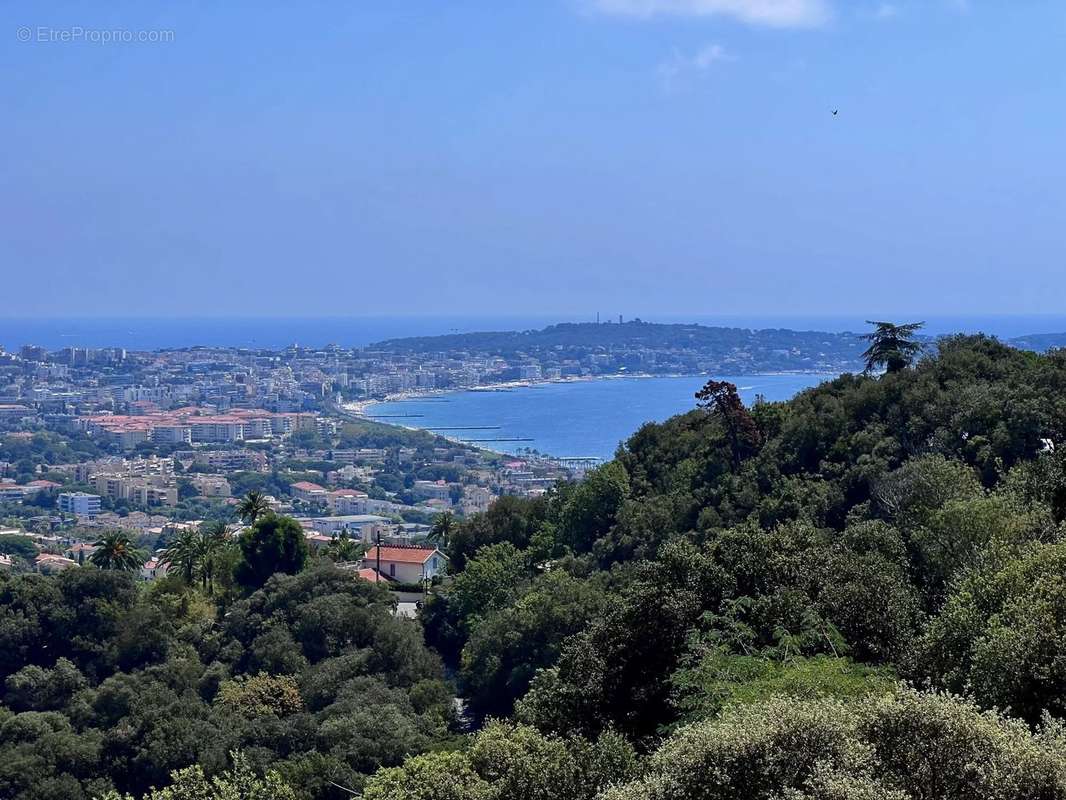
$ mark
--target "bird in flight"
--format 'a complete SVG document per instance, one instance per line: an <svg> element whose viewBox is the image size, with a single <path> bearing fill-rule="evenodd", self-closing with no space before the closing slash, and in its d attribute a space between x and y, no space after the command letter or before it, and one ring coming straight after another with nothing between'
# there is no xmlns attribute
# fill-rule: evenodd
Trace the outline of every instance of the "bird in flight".
<svg viewBox="0 0 1066 800"><path fill-rule="evenodd" d="M837 116L839 112L839 110L837 109L833 109L831 113L832 113L833 116Z"/></svg>

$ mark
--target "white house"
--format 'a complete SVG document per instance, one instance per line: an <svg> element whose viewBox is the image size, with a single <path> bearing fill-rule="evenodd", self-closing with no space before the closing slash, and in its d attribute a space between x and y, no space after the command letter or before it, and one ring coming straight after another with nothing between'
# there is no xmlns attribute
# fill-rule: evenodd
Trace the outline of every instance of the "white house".
<svg viewBox="0 0 1066 800"><path fill-rule="evenodd" d="M448 558L436 548L410 545L400 545L386 546L372 546L363 558L363 568L368 569L378 569L382 575L402 583L416 584L444 573Z"/></svg>

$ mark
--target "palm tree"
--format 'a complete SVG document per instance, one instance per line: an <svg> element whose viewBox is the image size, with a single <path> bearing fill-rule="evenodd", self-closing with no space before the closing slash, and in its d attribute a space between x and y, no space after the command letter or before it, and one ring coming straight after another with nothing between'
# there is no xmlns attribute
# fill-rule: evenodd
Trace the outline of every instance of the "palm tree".
<svg viewBox="0 0 1066 800"><path fill-rule="evenodd" d="M456 525L455 515L450 512L442 512L435 517L432 527L427 537L428 540L436 545L446 548L449 540L455 529Z"/></svg>
<svg viewBox="0 0 1066 800"><path fill-rule="evenodd" d="M199 569L202 586L210 595L214 595L214 579L222 567L229 552L235 547L235 543L230 536L225 523L220 521L205 525L201 530L200 539L198 547Z"/></svg>
<svg viewBox="0 0 1066 800"><path fill-rule="evenodd" d="M192 530L183 530L170 544L161 555L160 563L179 570L183 580L187 585L191 584L197 567L199 555L199 534Z"/></svg>
<svg viewBox="0 0 1066 800"><path fill-rule="evenodd" d="M90 562L99 568L108 570L131 571L139 569L143 565L144 556L142 552L135 547L133 542L127 534L121 531L112 531L105 534L93 544L96 549L89 558Z"/></svg>
<svg viewBox="0 0 1066 800"><path fill-rule="evenodd" d="M914 335L924 326L924 322L896 325L889 322L867 320L867 324L876 326L874 331L861 337L872 343L863 354L866 372L870 372L878 366L884 365L888 373L897 372L909 366L922 349L922 345L914 340Z"/></svg>
<svg viewBox="0 0 1066 800"><path fill-rule="evenodd" d="M237 512L240 518L249 524L254 525L257 519L270 510L266 497L263 493L257 490L250 490L241 501L237 508Z"/></svg>
<svg viewBox="0 0 1066 800"><path fill-rule="evenodd" d="M334 535L326 550L326 556L335 562L350 562L358 560L364 553L366 549L363 544L352 539L346 530L339 535Z"/></svg>

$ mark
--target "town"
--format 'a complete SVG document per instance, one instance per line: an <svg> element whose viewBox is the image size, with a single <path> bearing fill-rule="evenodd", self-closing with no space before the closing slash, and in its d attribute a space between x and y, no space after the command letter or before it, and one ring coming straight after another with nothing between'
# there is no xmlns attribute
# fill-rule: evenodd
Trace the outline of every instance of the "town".
<svg viewBox="0 0 1066 800"><path fill-rule="evenodd" d="M415 586L442 573L444 565L427 539L441 515L461 519L486 510L499 495L537 497L558 481L578 477L596 461L565 460L534 453L505 455L430 433L383 424L357 411L362 401L394 392L493 382L510 366L499 359L472 359L453 364L422 365L410 357L332 347L309 349L295 346L279 351L203 347L155 352L70 347L55 351L28 344L11 353L0 351L0 569L53 572L84 564L104 531L125 531L148 558L139 572L146 582L164 575L168 565L158 555L183 531L220 523L235 537L243 527L237 511L242 498L254 492L271 511L298 519L312 552L324 552L341 538L359 544L355 566L373 563L378 578Z"/></svg>

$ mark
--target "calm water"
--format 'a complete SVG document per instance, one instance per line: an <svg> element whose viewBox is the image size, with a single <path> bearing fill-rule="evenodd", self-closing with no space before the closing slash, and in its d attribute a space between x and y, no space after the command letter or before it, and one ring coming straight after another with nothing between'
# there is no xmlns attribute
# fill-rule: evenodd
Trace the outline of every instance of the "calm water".
<svg viewBox="0 0 1066 800"><path fill-rule="evenodd" d="M372 405L370 415L422 415L408 418L390 418L381 420L420 428L500 426L494 430L440 432L461 439L527 438L533 441L480 443L492 449L507 452L527 447L562 457L597 456L610 459L618 445L646 421L660 421L694 407L694 394L707 381L707 377L628 378L539 385L498 392L462 392ZM735 383L748 404L760 393L770 400L784 400L831 377L823 375L751 375L715 377Z"/></svg>

